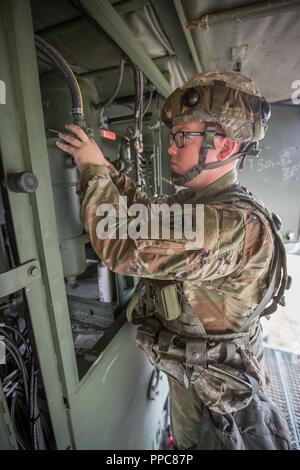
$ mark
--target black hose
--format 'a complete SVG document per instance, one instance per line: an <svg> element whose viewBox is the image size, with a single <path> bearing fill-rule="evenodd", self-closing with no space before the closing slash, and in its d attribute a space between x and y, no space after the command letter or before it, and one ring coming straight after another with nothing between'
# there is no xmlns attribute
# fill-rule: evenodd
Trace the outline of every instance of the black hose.
<svg viewBox="0 0 300 470"><path fill-rule="evenodd" d="M37 49L45 55L64 76L66 79L71 93L72 99L72 112L74 123L79 123L84 121L83 112L83 102L80 88L76 78L73 72L68 64L63 57L59 54L57 50L55 49L43 39L35 35L35 42Z"/></svg>
<svg viewBox="0 0 300 470"><path fill-rule="evenodd" d="M45 435L45 447L50 450L55 450L56 448L56 444L53 438L52 429L51 431L50 426L47 420L42 411L40 411L41 421L41 425L43 432L44 437Z"/></svg>
<svg viewBox="0 0 300 470"><path fill-rule="evenodd" d="M0 324L0 334L3 335L7 351L8 365L16 368L12 371L8 371L7 375L2 379L3 391L10 406L10 411L12 423L18 444L21 449L27 449L44 450L47 446L47 441L50 442L51 449L56 447L48 423L42 416L40 412L38 398L38 371L35 366L35 363L31 349L26 339L26 332L21 333L16 327L4 324Z"/></svg>
<svg viewBox="0 0 300 470"><path fill-rule="evenodd" d="M36 415L38 411L37 406L37 382L36 373L34 365L34 360L32 360L31 367L30 375L29 396L29 407L28 405L31 433L32 444L34 450L40 450L39 426L39 421L38 423L39 416Z"/></svg>
<svg viewBox="0 0 300 470"><path fill-rule="evenodd" d="M30 374L29 391L29 396L28 411L30 423L30 432L32 441L33 449L37 451L36 438L35 431L34 412L35 408L34 397L34 362L32 361Z"/></svg>
<svg viewBox="0 0 300 470"><path fill-rule="evenodd" d="M18 430L18 428L16 420L17 415L16 411L17 407L17 402L18 398L16 393L15 393L12 399L10 411L12 424L16 437L19 447L23 450L28 450L29 446L26 444Z"/></svg>

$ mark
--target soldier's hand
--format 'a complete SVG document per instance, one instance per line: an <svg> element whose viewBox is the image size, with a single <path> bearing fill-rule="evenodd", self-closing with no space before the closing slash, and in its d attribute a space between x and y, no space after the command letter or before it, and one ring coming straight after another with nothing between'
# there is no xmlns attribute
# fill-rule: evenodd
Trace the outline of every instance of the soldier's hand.
<svg viewBox="0 0 300 470"><path fill-rule="evenodd" d="M78 125L72 124L65 125L66 129L71 131L74 135L74 136L59 132L58 136L64 142L56 141L56 146L63 151L70 154L74 159L81 173L88 165L103 165L108 166L109 162L105 158L103 154L94 139L90 138Z"/></svg>

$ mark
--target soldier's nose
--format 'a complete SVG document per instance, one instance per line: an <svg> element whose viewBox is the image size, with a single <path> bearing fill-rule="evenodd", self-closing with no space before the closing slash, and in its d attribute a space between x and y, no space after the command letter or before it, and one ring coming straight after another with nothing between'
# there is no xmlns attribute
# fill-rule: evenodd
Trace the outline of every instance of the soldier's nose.
<svg viewBox="0 0 300 470"><path fill-rule="evenodd" d="M177 148L174 142L171 144L170 145L168 149L168 153L170 156L178 154L177 153Z"/></svg>

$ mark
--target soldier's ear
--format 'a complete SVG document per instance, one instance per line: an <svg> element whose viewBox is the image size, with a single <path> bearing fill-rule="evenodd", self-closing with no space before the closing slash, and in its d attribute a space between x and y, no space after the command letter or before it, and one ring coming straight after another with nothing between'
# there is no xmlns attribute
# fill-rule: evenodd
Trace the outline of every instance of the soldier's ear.
<svg viewBox="0 0 300 470"><path fill-rule="evenodd" d="M231 154L235 153L236 146L238 145L238 142L232 140L227 138L225 138L222 142L222 146L219 152L218 156L218 160L224 160L230 156Z"/></svg>

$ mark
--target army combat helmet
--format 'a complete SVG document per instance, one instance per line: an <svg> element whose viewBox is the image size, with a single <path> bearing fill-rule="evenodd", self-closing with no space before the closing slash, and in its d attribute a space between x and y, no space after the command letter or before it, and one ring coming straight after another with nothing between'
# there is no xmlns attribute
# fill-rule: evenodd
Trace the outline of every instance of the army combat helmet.
<svg viewBox="0 0 300 470"><path fill-rule="evenodd" d="M161 115L163 121L168 127L185 122L203 122L207 125L203 133L204 139L200 152L198 164L183 175L173 180L175 184L183 185L194 178L203 171L226 165L234 160L240 159L239 169L243 167L244 160L247 155L257 156L259 152L258 141L264 138L271 112L270 106L257 89L253 81L239 72L226 71L224 72L208 72L195 75L180 88L176 89L167 99L164 104ZM214 135L225 136L233 140L243 142L243 146L238 153L225 160L206 164L206 157L209 149L214 148ZM218 124L223 129L224 133L217 132Z"/></svg>

